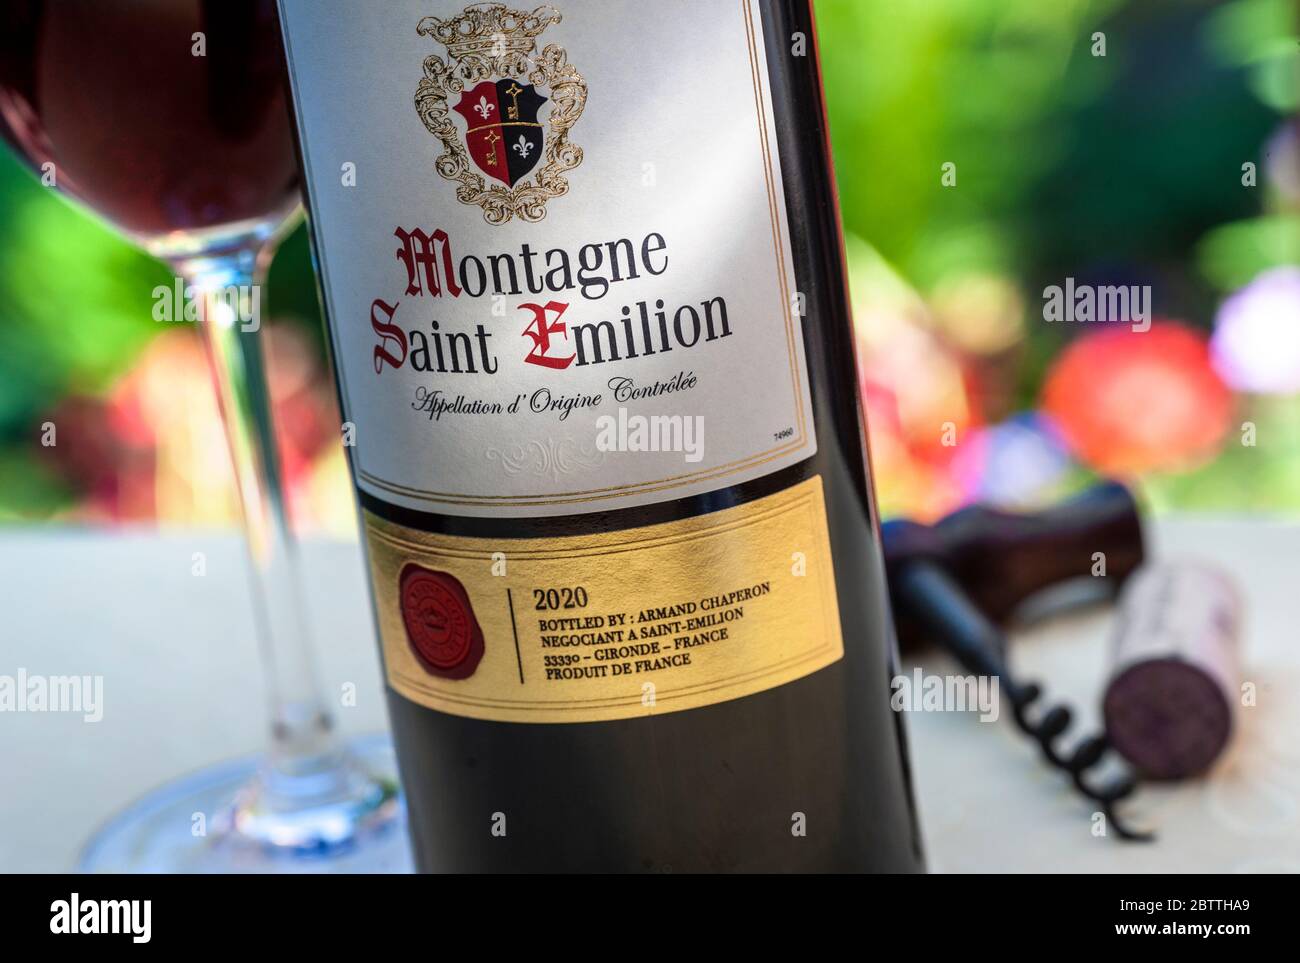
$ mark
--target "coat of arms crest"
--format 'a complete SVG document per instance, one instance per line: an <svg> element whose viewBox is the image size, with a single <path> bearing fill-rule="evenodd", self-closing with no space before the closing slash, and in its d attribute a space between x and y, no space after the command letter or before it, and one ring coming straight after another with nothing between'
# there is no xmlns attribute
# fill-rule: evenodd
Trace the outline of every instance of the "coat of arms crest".
<svg viewBox="0 0 1300 963"><path fill-rule="evenodd" d="M423 63L424 76L416 89L415 104L423 124L444 146L434 165L440 176L457 182L456 195L461 202L482 207L487 222L500 225L515 217L534 223L544 218L546 202L569 191L564 174L582 162L583 150L569 140L569 132L584 110L587 91L585 80L569 62L564 48L550 43L537 53L537 37L549 26L562 20L561 14L548 4L527 12L492 3L469 6L458 16L445 19L425 17L417 25L419 35L431 36L447 49L447 60L431 55ZM464 133L450 114L452 110L464 121Z"/></svg>

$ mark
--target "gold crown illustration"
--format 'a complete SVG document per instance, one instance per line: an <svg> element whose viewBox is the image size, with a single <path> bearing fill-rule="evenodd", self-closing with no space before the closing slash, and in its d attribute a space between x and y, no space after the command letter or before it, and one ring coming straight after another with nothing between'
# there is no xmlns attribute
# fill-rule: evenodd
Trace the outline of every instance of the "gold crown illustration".
<svg viewBox="0 0 1300 963"><path fill-rule="evenodd" d="M499 3L483 3L469 6L459 15L445 19L425 16L417 26L418 35L432 37L445 46L452 58L459 59L467 55L502 56L515 53L528 54L535 50L537 37L550 25L562 21L562 15L551 5L542 5L531 11L515 10Z"/></svg>

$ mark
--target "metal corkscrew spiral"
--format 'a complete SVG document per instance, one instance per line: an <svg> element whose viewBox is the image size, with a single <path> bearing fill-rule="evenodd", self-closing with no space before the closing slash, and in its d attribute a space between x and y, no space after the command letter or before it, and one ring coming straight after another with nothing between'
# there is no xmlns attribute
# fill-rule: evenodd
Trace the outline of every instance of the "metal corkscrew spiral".
<svg viewBox="0 0 1300 963"><path fill-rule="evenodd" d="M1131 828L1116 810L1117 804L1132 794L1138 786L1138 779L1131 773L1118 776L1102 785L1091 785L1085 778L1088 772L1100 764L1110 747L1104 733L1087 737L1076 743L1068 756L1058 752L1055 745L1057 738L1065 733L1072 720L1071 710L1063 704L1051 705L1037 722L1031 719L1026 709L1041 696L1041 687L1034 682L1021 687L1023 701L1013 701L1014 719L1023 732L1037 740L1046 759L1055 767L1068 772L1075 788L1083 796L1098 803L1108 822L1122 839L1133 841L1149 841L1155 837L1152 833ZM1004 673L1001 677L1004 681L1008 676Z"/></svg>
<svg viewBox="0 0 1300 963"><path fill-rule="evenodd" d="M1073 712L1064 704L1046 704L1041 684L1018 680L1007 662L1005 638L993 618L1006 618L1019 602L1045 587L1086 573L1097 551L1106 556L1111 571L1105 587L1114 592L1142 560L1142 545L1135 504L1124 486L1106 483L1052 510L1031 515L1015 515L978 507L964 509L930 527L901 519L882 526L891 598L904 649L926 640L938 643L972 673L998 678L1001 691L1010 699L1017 727L1037 742L1047 763L1068 774L1077 793L1098 805L1119 838L1132 841L1151 840L1153 835L1131 827L1115 808L1139 785L1131 771L1099 783L1087 778L1104 760L1111 747L1104 733L1087 736L1066 749L1057 748L1073 721Z"/></svg>

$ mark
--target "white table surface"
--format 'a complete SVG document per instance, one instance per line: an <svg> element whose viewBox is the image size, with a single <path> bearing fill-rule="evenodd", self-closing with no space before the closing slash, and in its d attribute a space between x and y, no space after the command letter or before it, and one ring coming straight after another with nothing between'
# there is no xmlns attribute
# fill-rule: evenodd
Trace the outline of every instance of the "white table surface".
<svg viewBox="0 0 1300 963"><path fill-rule="evenodd" d="M249 607L242 545L231 532L92 531L50 527L0 530L0 586L5 608L0 630L0 673L104 675L104 720L95 724L61 713L0 713L0 872L70 870L84 841L104 818L175 775L263 748L265 716ZM1245 710L1235 745L1207 779L1168 789L1143 789L1130 810L1161 831L1157 844L1130 845L1092 835L1091 808L1065 788L1064 780L1044 767L1008 718L991 725L959 713L912 713L907 720L930 867L937 871L1300 871L1300 590L1300 525L1186 517L1161 520L1150 534L1158 557L1212 560L1235 575L1245 598L1244 676L1258 685L1258 706ZM387 725L360 559L353 543L312 541L302 551L324 686L337 697L347 682L356 684L356 707L336 707L342 731L377 732ZM1081 726L1094 722L1111 616L1104 610L1059 619L1016 634L1012 643L1015 664L1079 710ZM206 553L207 575L192 575L193 552ZM924 670L941 673L952 667L931 657Z"/></svg>

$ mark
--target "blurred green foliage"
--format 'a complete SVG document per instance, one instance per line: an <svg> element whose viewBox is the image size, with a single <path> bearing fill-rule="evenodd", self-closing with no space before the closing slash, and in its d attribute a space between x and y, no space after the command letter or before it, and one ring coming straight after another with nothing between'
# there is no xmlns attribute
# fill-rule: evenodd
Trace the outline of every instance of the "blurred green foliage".
<svg viewBox="0 0 1300 963"><path fill-rule="evenodd" d="M1034 281L1080 271L1092 262L1130 260L1153 266L1188 253L1189 245L1215 225L1258 213L1259 197L1248 190L1206 190L1207 184L1237 184L1242 160L1259 159L1260 146L1278 123L1278 113L1256 97L1241 62L1259 55L1256 31L1275 38L1296 28L1284 15L1290 0L1242 0L1228 5L1184 0L1055 0L931 0L925 3L866 3L853 0L820 0L817 8L822 60L845 226L869 241L922 290L962 270L991 269ZM1215 23L1232 26L1234 58L1208 56ZM955 163L959 190L938 191L940 164ZM1093 34L1105 34L1105 56L1093 56Z"/></svg>
<svg viewBox="0 0 1300 963"><path fill-rule="evenodd" d="M1156 313L1209 331L1220 299L1271 266L1300 264L1300 211L1280 204L1265 177L1267 143L1300 104L1300 10L1294 0L932 0L904 3L816 0L818 34L845 230L867 241L925 297L951 276L988 271L1015 279L1026 299L1026 341L1020 347L1012 408L1033 409L1049 366L1077 330L1042 323L1040 291L1068 276L1153 285ZM1228 444L1222 457L1197 471L1144 478L1147 497L1155 506L1300 510L1300 420L1296 399L1242 398L1241 416L1258 424L1259 449ZM1259 166L1259 187L1242 185L1244 162ZM956 190L940 186L942 164L955 164Z"/></svg>

